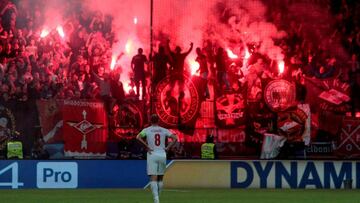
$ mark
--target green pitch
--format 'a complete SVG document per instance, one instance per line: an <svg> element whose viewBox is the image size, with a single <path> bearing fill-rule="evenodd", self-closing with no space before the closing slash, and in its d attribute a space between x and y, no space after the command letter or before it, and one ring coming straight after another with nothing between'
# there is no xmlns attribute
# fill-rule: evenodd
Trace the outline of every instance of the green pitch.
<svg viewBox="0 0 360 203"><path fill-rule="evenodd" d="M323 203L360 203L360 190L345 190L341 189L335 190L316 190L312 189L302 190L268 189L264 190L256 189L181 189L177 190L164 190L161 196L161 203ZM152 203L152 197L149 190L113 189L94 189L62 190L55 189L53 190L32 190L0 190L0 202L9 203Z"/></svg>

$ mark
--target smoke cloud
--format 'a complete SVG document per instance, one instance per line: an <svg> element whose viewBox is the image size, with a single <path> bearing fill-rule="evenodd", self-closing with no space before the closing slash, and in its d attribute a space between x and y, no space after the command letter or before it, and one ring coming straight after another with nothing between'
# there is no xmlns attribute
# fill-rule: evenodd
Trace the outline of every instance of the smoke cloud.
<svg viewBox="0 0 360 203"><path fill-rule="evenodd" d="M211 40L215 45L230 48L237 54L243 55L244 46L247 44L252 44L258 47L257 51L273 60L279 61L284 59L284 55L282 49L276 45L275 41L286 37L288 34L281 30L268 20L268 7L260 0L170 0L154 0L153 24L155 51L157 45L164 42L165 40L170 39L172 49L178 44L184 50L188 49L190 42L193 42L195 47L202 46L205 40ZM55 26L67 12L68 4L72 7L79 7L93 11L100 11L105 15L111 15L113 20L112 29L116 36L116 42L112 48L113 55L117 55L122 52L126 53L120 62L123 70L122 81L127 80L130 69L130 61L132 56L136 54L138 48L142 47L148 54L150 49L150 0L92 0L76 1L48 0L44 5L46 20L45 24L49 26ZM301 4L293 4L288 8L290 15L295 19L305 23L321 22L313 20L323 15L323 11L315 7L310 7L314 10L309 12L309 4L305 5ZM192 60L196 57L193 51L188 58ZM329 16L328 14L321 18L327 22ZM318 33L319 40L324 33ZM136 23L133 22L136 17Z"/></svg>

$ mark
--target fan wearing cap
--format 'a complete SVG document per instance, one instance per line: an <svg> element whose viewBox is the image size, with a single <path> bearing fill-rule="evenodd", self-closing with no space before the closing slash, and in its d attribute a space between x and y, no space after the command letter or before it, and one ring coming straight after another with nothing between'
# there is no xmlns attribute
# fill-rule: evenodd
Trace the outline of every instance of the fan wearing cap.
<svg viewBox="0 0 360 203"><path fill-rule="evenodd" d="M159 203L159 195L163 187L163 176L165 171L166 165L166 151L172 147L177 141L177 136L169 131L169 130L159 126L159 118L156 114L152 114L150 120L151 126L144 129L137 135L137 139L146 147L148 152L147 155L147 173L150 177L150 185L154 200L154 203ZM172 140L166 148L166 140L169 136Z"/></svg>

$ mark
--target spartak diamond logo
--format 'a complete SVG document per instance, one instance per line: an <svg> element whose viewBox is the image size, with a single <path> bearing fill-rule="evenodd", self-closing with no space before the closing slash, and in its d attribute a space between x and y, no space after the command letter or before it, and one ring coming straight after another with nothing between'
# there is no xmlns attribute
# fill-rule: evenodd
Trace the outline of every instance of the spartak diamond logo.
<svg viewBox="0 0 360 203"><path fill-rule="evenodd" d="M82 112L83 118L83 120L77 123L73 122L66 122L72 127L73 127L83 134L83 139L81 143L81 149L87 149L87 144L86 135L91 132L97 129L102 127L104 125L94 124L93 124L86 120L87 113L85 110Z"/></svg>

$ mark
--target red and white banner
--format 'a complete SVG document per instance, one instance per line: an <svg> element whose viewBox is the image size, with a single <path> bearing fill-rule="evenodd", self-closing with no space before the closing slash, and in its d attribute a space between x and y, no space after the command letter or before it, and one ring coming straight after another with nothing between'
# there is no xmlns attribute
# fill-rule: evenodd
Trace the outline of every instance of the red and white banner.
<svg viewBox="0 0 360 203"><path fill-rule="evenodd" d="M284 144L287 139L285 138L287 137L277 135L275 134L265 133L264 136L263 142L260 159L272 159L277 157L280 152L280 148L283 147Z"/></svg>
<svg viewBox="0 0 360 203"><path fill-rule="evenodd" d="M208 135L212 135L215 137L215 141L218 143L244 143L245 141L246 136L245 129L243 128L226 129L206 128L196 128L193 134L191 135L186 134L179 130L175 129L171 129L172 132L178 136L179 142L192 143L204 143L206 140L206 136Z"/></svg>
<svg viewBox="0 0 360 203"><path fill-rule="evenodd" d="M309 104L299 104L298 103L297 108L278 113L278 119L277 123L279 131L279 135L283 136L287 138L289 142L298 141L303 141L305 145L309 145L310 144L311 134L311 115L310 108Z"/></svg>
<svg viewBox="0 0 360 203"><path fill-rule="evenodd" d="M63 117L64 123L63 127L64 137L64 146L65 156L78 157L106 157L106 144L108 132L107 121L107 116L102 102L94 101L70 100L65 100L63 108Z"/></svg>
<svg viewBox="0 0 360 203"><path fill-rule="evenodd" d="M349 107L348 102L350 99L350 88L349 84L342 82L337 78L322 79L306 78L305 77L306 81L305 85L307 90L305 102L310 104L310 106L315 107L321 111L329 111L333 112L342 113L349 111Z"/></svg>
<svg viewBox="0 0 360 203"><path fill-rule="evenodd" d="M58 143L62 143L63 141L62 124L63 126L62 116L62 112L63 100L57 100L53 99L55 100L37 100L36 102L39 115L40 124L43 137L44 140L46 144Z"/></svg>

